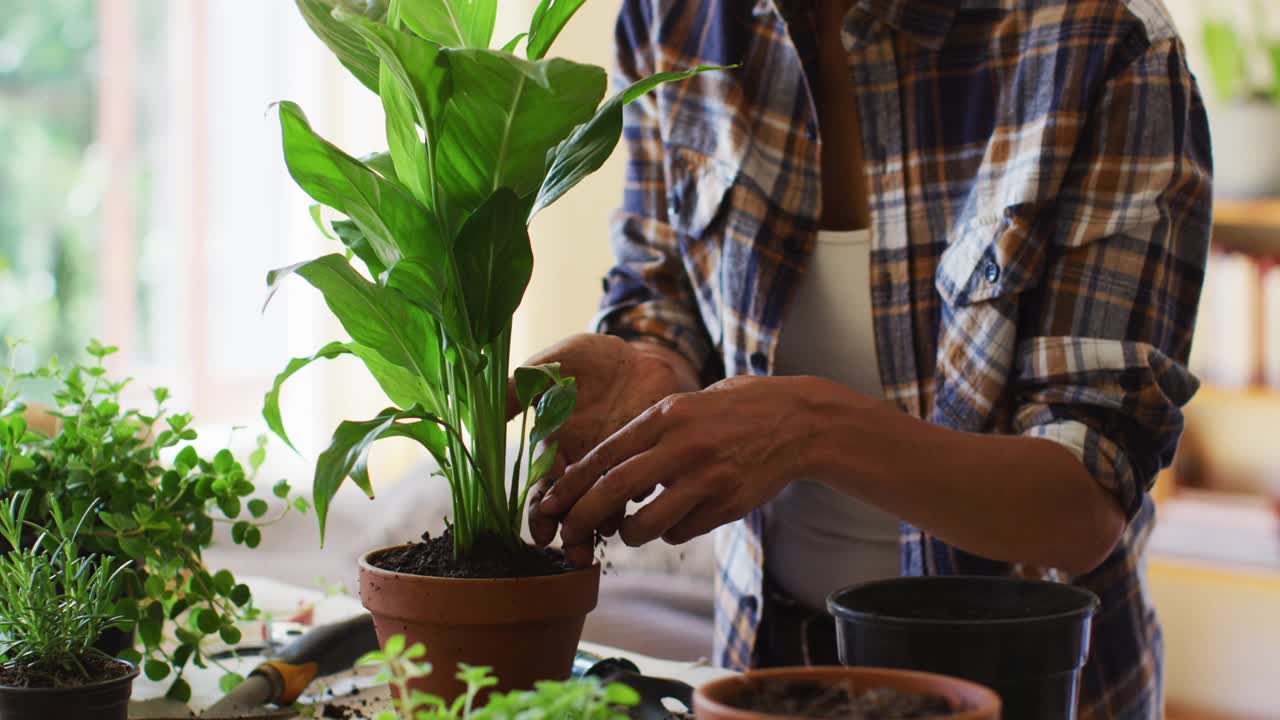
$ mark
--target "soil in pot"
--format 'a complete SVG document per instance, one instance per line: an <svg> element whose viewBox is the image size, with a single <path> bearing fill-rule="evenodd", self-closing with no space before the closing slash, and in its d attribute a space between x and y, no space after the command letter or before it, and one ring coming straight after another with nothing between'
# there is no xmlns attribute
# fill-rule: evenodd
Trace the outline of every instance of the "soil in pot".
<svg viewBox="0 0 1280 720"><path fill-rule="evenodd" d="M92 678L87 682L79 676L65 676L26 672L9 666L0 668L0 720L127 720L132 685L139 672L133 665L110 659L97 657L84 660Z"/></svg>
<svg viewBox="0 0 1280 720"><path fill-rule="evenodd" d="M91 656L81 661L89 675L88 681L79 674L62 671L53 673L33 672L26 668L7 666L0 666L0 686L15 688L34 688L38 689L61 688L73 688L112 680L126 676L133 672L134 668L127 663L102 656Z"/></svg>
<svg viewBox="0 0 1280 720"><path fill-rule="evenodd" d="M560 574L572 571L572 567L558 550L522 545L514 548L492 536L486 535L478 537L471 551L465 557L454 560L452 528L440 535L434 538L428 533L423 533L421 542L398 547L370 557L370 563L379 569L419 576L462 579L489 579L535 577Z"/></svg>
<svg viewBox="0 0 1280 720"><path fill-rule="evenodd" d="M741 694L728 700L732 706L755 712L786 717L850 720L912 720L945 716L951 714L951 706L944 698L887 688L854 689L845 684L837 684L790 680L775 680L752 684Z"/></svg>

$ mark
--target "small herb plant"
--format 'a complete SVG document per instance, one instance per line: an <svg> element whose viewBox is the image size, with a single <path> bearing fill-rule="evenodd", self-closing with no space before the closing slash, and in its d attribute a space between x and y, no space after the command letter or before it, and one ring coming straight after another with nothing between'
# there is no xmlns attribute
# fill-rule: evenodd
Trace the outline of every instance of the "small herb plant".
<svg viewBox="0 0 1280 720"><path fill-rule="evenodd" d="M628 720L620 708L634 706L640 700L634 690L622 684L602 685L595 677L561 682L547 681L538 683L533 690L491 694L483 707L476 707L476 699L481 691L498 683L490 674L490 668L461 665L456 677L468 687L465 693L449 703L442 699L410 688L412 680L432 673L431 665L422 661L426 651L421 643L407 647L404 636L392 636L382 650L369 653L357 664L380 666L377 682L389 683L397 691L392 710L380 711L373 720L511 720L519 718L557 720Z"/></svg>
<svg viewBox="0 0 1280 720"><path fill-rule="evenodd" d="M344 251L289 266L267 275L272 294L289 275L299 275L319 291L352 340L328 344L311 356L290 361L264 400L264 418L287 444L278 398L281 382L313 360L348 354L360 358L394 405L370 420L341 422L316 464L313 492L323 542L326 513L341 484L349 477L371 498L373 493L366 464L369 446L384 436L408 437L422 444L435 458L452 491L454 554L465 555L479 536L489 535L513 546L519 543L527 492L553 465L555 446L533 452L570 418L577 388L555 365L515 369L515 396L523 413L520 451L511 467L505 465L511 320L531 277L533 262L528 221L603 164L620 138L623 106L665 82L682 79L709 68L659 74L640 81L603 103L607 82L603 68L545 57L559 33L585 0L541 0L527 30L499 49L489 49L498 0L393 0L386 2L295 0L307 23L361 83L381 96L389 151L357 160L316 134L297 104L279 103L285 161L294 180L318 203L345 216L324 227L319 205L311 209L323 232L343 245ZM523 58L513 53L523 43Z"/></svg>
<svg viewBox="0 0 1280 720"><path fill-rule="evenodd" d="M1207 19L1202 26L1202 39L1217 96L1228 101L1247 101L1280 104L1280 39L1265 35L1266 13L1262 0L1254 0L1251 9L1251 26L1255 32L1243 33L1230 21L1218 18ZM1258 72L1254 57L1261 58L1266 72Z"/></svg>
<svg viewBox="0 0 1280 720"><path fill-rule="evenodd" d="M242 638L236 622L256 617L249 588L224 569L213 573L203 564L202 551L213 543L215 524L227 523L234 542L252 548L261 542L261 529L292 511L306 510L306 500L290 498L289 483L282 481L273 488L285 506L271 517L268 502L254 497L256 475L265 458L264 437L250 456L247 470L226 448L204 458L191 443L198 438L191 415L166 410L167 390L153 390L155 408L149 412L122 407L121 394L130 382L109 379L102 361L117 350L93 341L86 350L94 362L61 368L55 360L33 372L17 372L11 344L9 366L0 371L0 497L13 498L22 493L29 508L28 520L39 526L60 525L59 518L85 518L75 543L79 551L122 568L112 591L110 613L124 632L135 634L142 652L129 647L120 657L141 665L148 678L158 681L174 675L169 695L186 702L191 692L181 673L191 663L203 668L210 659L200 649L206 638L217 637L232 646ZM56 430L46 433L28 426L26 393L51 393ZM240 677L229 673L223 684L232 686ZM88 642L98 641L98 634L86 634Z"/></svg>
<svg viewBox="0 0 1280 720"><path fill-rule="evenodd" d="M109 659L92 645L105 629L122 624L125 618L115 614L116 587L128 563L80 553L78 538L95 508L91 505L73 528L54 504L51 530L26 521L32 495L23 491L0 503L0 534L9 547L0 558L0 664L6 672L18 674L31 687L55 687L83 684L98 680L85 665L93 657ZM33 529L36 533L34 540L25 540Z"/></svg>

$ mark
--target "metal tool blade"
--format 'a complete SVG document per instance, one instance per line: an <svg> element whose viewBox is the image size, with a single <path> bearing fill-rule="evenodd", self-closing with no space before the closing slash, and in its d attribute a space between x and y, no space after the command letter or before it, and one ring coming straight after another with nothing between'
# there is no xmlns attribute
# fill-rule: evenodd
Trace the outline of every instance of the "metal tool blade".
<svg viewBox="0 0 1280 720"><path fill-rule="evenodd" d="M200 714L201 718L231 718L248 715L260 708L270 700L274 691L273 686L269 679L260 675L251 675L228 694Z"/></svg>

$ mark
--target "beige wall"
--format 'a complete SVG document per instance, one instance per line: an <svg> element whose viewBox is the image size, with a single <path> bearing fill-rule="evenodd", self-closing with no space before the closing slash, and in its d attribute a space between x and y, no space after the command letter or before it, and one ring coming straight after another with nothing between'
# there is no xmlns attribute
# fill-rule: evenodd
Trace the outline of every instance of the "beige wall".
<svg viewBox="0 0 1280 720"><path fill-rule="evenodd" d="M625 152L620 145L611 160L596 174L581 184L535 220L533 235L535 266L532 283L515 320L512 356L519 363L533 352L567 335L585 329L594 313L601 293L601 279L610 266L612 257L608 240L608 218L620 202ZM612 68L613 27L620 2L616 0L589 0L558 39L554 51L555 55ZM523 21L529 16L526 8L517 8L511 14ZM528 0L503 6L533 5Z"/></svg>

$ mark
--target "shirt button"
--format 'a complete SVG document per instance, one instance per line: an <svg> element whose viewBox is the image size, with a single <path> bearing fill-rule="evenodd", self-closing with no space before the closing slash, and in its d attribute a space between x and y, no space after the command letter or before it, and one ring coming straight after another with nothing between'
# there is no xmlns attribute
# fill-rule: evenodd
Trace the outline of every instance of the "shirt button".
<svg viewBox="0 0 1280 720"><path fill-rule="evenodd" d="M755 352L749 358L752 369L761 374L765 373L768 368L768 358L763 352Z"/></svg>
<svg viewBox="0 0 1280 720"><path fill-rule="evenodd" d="M988 259L984 263L983 274L987 282L994 284L1000 279L1001 270L998 264L995 260Z"/></svg>

